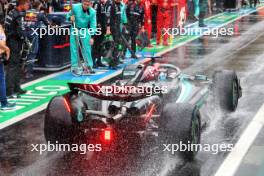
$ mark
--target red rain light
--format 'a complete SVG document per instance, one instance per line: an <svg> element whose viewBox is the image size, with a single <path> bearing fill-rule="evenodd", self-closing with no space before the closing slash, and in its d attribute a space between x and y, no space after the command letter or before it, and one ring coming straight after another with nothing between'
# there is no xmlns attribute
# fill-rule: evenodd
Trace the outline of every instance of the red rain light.
<svg viewBox="0 0 264 176"><path fill-rule="evenodd" d="M66 108L69 113L71 112L71 109L69 104L67 100L64 98L64 103Z"/></svg>
<svg viewBox="0 0 264 176"><path fill-rule="evenodd" d="M112 137L112 133L110 129L106 129L104 132L104 140L107 141L111 141Z"/></svg>

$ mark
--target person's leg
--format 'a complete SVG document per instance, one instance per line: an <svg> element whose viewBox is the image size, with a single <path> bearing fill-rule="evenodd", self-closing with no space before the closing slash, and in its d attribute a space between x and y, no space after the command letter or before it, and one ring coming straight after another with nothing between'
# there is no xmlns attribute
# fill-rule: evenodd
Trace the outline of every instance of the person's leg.
<svg viewBox="0 0 264 176"><path fill-rule="evenodd" d="M14 82L13 81L14 87L14 93L18 95L26 93L26 91L24 91L21 87L21 79L23 75L22 72L23 72L22 68L21 59L20 51L22 50L24 42L22 41L18 41L17 44L17 48L13 48L13 49L15 53L16 54L13 54L15 58L15 60L19 61L16 63L18 64L13 64L15 65L11 68L15 70L11 71L13 72Z"/></svg>
<svg viewBox="0 0 264 176"><path fill-rule="evenodd" d="M92 55L94 68L95 67L99 66L97 64L97 62L100 58L100 46L101 48L100 44L101 44L100 40L100 36L98 35L97 34L94 38L94 45L92 47Z"/></svg>
<svg viewBox="0 0 264 176"><path fill-rule="evenodd" d="M137 33L138 29L135 29L130 31L131 41L131 48L134 53L136 53L136 39L137 35L138 31Z"/></svg>
<svg viewBox="0 0 264 176"><path fill-rule="evenodd" d="M119 53L120 37L120 32L117 32L117 30L111 30L112 35L114 42L114 47L113 52L112 59L109 64L109 66L115 68L119 63L118 53Z"/></svg>
<svg viewBox="0 0 264 176"><path fill-rule="evenodd" d="M13 72L12 74L13 68L12 70L13 64L12 66L11 64L7 66L6 71L6 92L7 96L12 96L14 93L14 81Z"/></svg>
<svg viewBox="0 0 264 176"><path fill-rule="evenodd" d="M165 11L163 16L163 18L164 16L162 25L161 29L163 30L167 30L172 27L172 21L171 23L172 18L171 13L172 15L172 11L168 10L166 11ZM168 33L164 33L163 38L163 44L164 46L168 46L168 40L169 36Z"/></svg>
<svg viewBox="0 0 264 176"><path fill-rule="evenodd" d="M151 19L152 25L152 30L151 28L152 31L152 35L154 36L152 36L154 39L157 32L157 20L158 6L156 5L151 5L151 12L152 16L151 14L152 20Z"/></svg>
<svg viewBox="0 0 264 176"><path fill-rule="evenodd" d="M102 44L104 40L104 37L106 33L106 29L104 28L102 28L102 34L100 35L98 35L98 46L97 44L98 50L98 54L97 58L98 56L96 63L99 67L105 67L105 66L102 62L102 58L103 54L101 54L105 51L102 51Z"/></svg>
<svg viewBox="0 0 264 176"><path fill-rule="evenodd" d="M200 7L199 3L200 5L200 0L193 0L194 6L194 15L197 19L199 17L200 11Z"/></svg>
<svg viewBox="0 0 264 176"><path fill-rule="evenodd" d="M10 110L15 108L16 104L14 103L9 103L7 100L6 91L5 76L4 72L4 68L3 64L0 64L0 102L1 110Z"/></svg>
<svg viewBox="0 0 264 176"><path fill-rule="evenodd" d="M157 18L157 27L156 40L156 44L159 45L160 43L161 35L162 35L163 17L162 19L163 16L161 11L159 10L158 9Z"/></svg>
<svg viewBox="0 0 264 176"><path fill-rule="evenodd" d="M257 3L258 0L254 0L254 6L256 9Z"/></svg>
<svg viewBox="0 0 264 176"><path fill-rule="evenodd" d="M10 96L21 91L22 90L20 86L21 72L21 55L20 53L22 49L23 41L13 40L9 40L8 43L8 45L11 51L10 56L10 62L8 66L7 67L6 78L7 96Z"/></svg>
<svg viewBox="0 0 264 176"><path fill-rule="evenodd" d="M76 68L80 65L78 65L79 59L79 52L78 54L79 50L78 52L79 47L77 45L76 39L77 41L78 39L77 40L78 36L76 35L71 34L70 37L70 46L71 62L71 66L72 68ZM71 29L71 33L73 30L74 29Z"/></svg>
<svg viewBox="0 0 264 176"><path fill-rule="evenodd" d="M152 24L151 19L152 18L149 17L145 18L144 27L148 35L149 41L151 39L152 31Z"/></svg>
<svg viewBox="0 0 264 176"><path fill-rule="evenodd" d="M199 27L206 27L205 23L204 25L204 20L207 10L207 5L208 5L206 0L199 0L200 11L199 18Z"/></svg>
<svg viewBox="0 0 264 176"><path fill-rule="evenodd" d="M87 37L83 37L81 38L80 36L81 46L81 50L83 58L88 67L92 69L93 67L93 61L92 57L91 48L90 40L91 38L88 32L88 31L87 29L86 36Z"/></svg>
<svg viewBox="0 0 264 176"><path fill-rule="evenodd" d="M21 87L21 81L22 73L22 69L20 65L17 65L11 69L13 73L14 81L14 93L18 95L26 93L26 91L24 91Z"/></svg>
<svg viewBox="0 0 264 176"><path fill-rule="evenodd" d="M31 40L32 44L31 52L29 53L27 61L28 61L26 69L26 78L32 78L33 76L33 69L35 60L36 60L39 49L39 40L38 36L34 36Z"/></svg>
<svg viewBox="0 0 264 176"><path fill-rule="evenodd" d="M249 0L250 6L250 8L252 8L252 4L253 2L252 1L254 0Z"/></svg>
<svg viewBox="0 0 264 176"><path fill-rule="evenodd" d="M5 106L7 104L6 89L5 77L4 72L4 68L3 64L0 64L0 98L1 106Z"/></svg>

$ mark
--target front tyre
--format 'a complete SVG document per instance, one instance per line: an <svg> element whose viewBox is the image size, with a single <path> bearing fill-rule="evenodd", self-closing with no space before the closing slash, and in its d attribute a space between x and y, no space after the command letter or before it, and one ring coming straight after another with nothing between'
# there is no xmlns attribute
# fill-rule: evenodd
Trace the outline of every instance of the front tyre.
<svg viewBox="0 0 264 176"><path fill-rule="evenodd" d="M238 105L238 100L242 95L241 87L240 86L240 82L235 72L236 71L225 70L221 70L223 71L217 71L214 73L213 80L213 86L214 98L217 99L219 104L221 108L227 111L231 112L235 111Z"/></svg>

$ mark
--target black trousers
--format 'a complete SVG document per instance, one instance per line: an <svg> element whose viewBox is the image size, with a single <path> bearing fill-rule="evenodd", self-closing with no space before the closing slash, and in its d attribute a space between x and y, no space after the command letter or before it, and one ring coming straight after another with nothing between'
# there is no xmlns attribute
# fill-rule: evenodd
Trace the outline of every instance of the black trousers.
<svg viewBox="0 0 264 176"><path fill-rule="evenodd" d="M95 65L101 62L102 51L101 49L102 45L103 40L104 42L104 37L106 33L106 29L102 29L102 34L100 35L95 35L94 39L94 43L92 49L92 56L94 64Z"/></svg>
<svg viewBox="0 0 264 176"><path fill-rule="evenodd" d="M152 33L155 34L157 33L157 16L158 6L156 5L151 5L152 19Z"/></svg>
<svg viewBox="0 0 264 176"><path fill-rule="evenodd" d="M258 2L258 0L250 0L250 6L251 8L253 3L254 5L255 8Z"/></svg>
<svg viewBox="0 0 264 176"><path fill-rule="evenodd" d="M135 26L130 25L129 28L130 33L129 31L131 42L131 48L134 53L136 53L136 39L139 31L139 27L134 25ZM134 24L136 24L135 22Z"/></svg>
<svg viewBox="0 0 264 176"><path fill-rule="evenodd" d="M111 32L114 42L114 49L112 55L112 60L109 65L112 67L116 67L119 63L119 59L120 55L119 46L122 45L121 33L119 28L115 28L113 27L111 28Z"/></svg>
<svg viewBox="0 0 264 176"><path fill-rule="evenodd" d="M227 9L235 9L236 7L236 0L225 0L224 3L224 8Z"/></svg>
<svg viewBox="0 0 264 176"><path fill-rule="evenodd" d="M22 73L22 67L21 52L23 44L23 41L21 40L9 39L7 41L7 45L10 49L10 62L6 70L6 80L7 94L8 96L19 92L21 91L21 78L23 74Z"/></svg>

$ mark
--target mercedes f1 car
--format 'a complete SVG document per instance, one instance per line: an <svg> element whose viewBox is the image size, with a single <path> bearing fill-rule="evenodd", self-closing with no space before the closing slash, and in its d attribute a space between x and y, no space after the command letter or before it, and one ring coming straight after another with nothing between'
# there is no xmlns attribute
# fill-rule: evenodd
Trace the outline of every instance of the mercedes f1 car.
<svg viewBox="0 0 264 176"><path fill-rule="evenodd" d="M44 131L46 140L51 142L68 143L72 142L84 136L86 140L99 141L103 144L103 149L110 146L113 147L118 144L119 148L127 149L122 142L127 141L132 138L139 140L134 144L138 144L140 140L151 138L151 136L162 143L173 144L180 142L184 143L199 144L200 142L202 128L204 121L199 111L209 99L209 95L213 95L216 105L228 112L235 111L242 93L240 82L235 72L226 70L216 71L211 79L204 75L189 75L183 74L179 68L171 64L164 63L158 59L152 58L147 62L125 67L120 77L114 84L104 85L85 84L75 83L68 83L70 91L64 95L55 97L51 100L46 111ZM185 158L193 159L197 152L195 151L187 151L182 153Z"/></svg>

